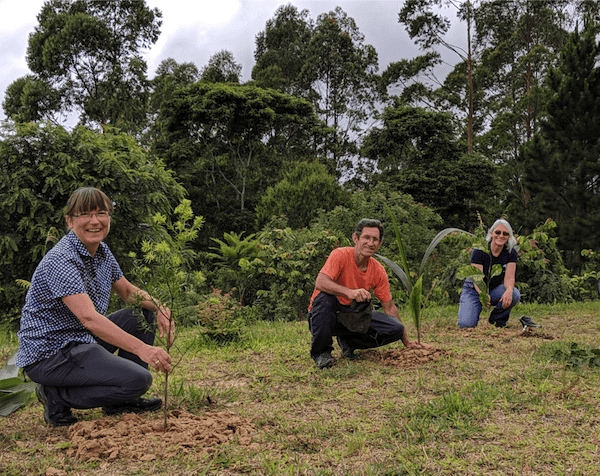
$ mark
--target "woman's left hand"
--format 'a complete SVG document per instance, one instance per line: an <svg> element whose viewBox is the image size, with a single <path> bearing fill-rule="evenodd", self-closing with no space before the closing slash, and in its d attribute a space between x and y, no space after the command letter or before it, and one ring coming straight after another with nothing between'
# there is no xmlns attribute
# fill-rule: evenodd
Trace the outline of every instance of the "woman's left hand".
<svg viewBox="0 0 600 476"><path fill-rule="evenodd" d="M505 309L509 307L511 305L512 301L513 295L512 291L506 290L505 292L500 299L500 301L502 304L502 308Z"/></svg>

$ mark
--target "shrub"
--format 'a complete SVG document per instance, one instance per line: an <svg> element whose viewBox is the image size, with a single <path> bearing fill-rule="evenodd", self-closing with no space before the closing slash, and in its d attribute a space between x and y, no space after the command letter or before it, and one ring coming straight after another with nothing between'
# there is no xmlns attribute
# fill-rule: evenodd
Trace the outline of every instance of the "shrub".
<svg viewBox="0 0 600 476"><path fill-rule="evenodd" d="M349 245L348 239L341 239L333 232L316 228L293 230L288 227L285 219L279 219L272 222L261 231L259 238L263 253L262 258L265 264L258 269L262 278L263 287L257 293L256 303L264 319L292 321L305 318L317 275L331 251L340 246Z"/></svg>
<svg viewBox="0 0 600 476"><path fill-rule="evenodd" d="M246 309L235 299L232 296L234 290L227 293L223 294L221 290L213 288L211 295L204 296L204 300L199 302L196 306L198 319L197 320L201 332L210 339L220 343L228 342L239 339L242 330L247 321L246 314L252 312L252 308Z"/></svg>

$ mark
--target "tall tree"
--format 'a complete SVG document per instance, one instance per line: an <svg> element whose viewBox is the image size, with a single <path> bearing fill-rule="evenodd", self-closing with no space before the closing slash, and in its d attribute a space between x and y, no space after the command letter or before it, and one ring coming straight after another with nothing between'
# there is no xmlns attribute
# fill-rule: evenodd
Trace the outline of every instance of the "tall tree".
<svg viewBox="0 0 600 476"><path fill-rule="evenodd" d="M256 47L254 55L256 63L252 71L252 77L260 87L277 89L285 93L302 96L306 92L304 87L299 80L300 73L306 60L306 50L311 39L314 26L307 10L298 11L297 7L289 4L281 6L277 9L273 18L267 21L265 29L256 36Z"/></svg>
<svg viewBox="0 0 600 476"><path fill-rule="evenodd" d="M561 51L559 67L550 69L548 74L549 96L546 115L540 122L539 137L524 149L525 172L524 183L541 212L558 221L559 247L569 253L566 263L577 273L580 269L580 253L583 248L596 246L600 237L600 200L598 179L600 175L600 69L597 65L600 52L596 37L600 28L591 21L587 21L584 32L574 31ZM531 229L536 225L530 223Z"/></svg>
<svg viewBox="0 0 600 476"><path fill-rule="evenodd" d="M33 106L29 103L30 96L16 96L20 91L16 88L10 89L12 103L36 109L28 117L47 116L57 113L78 113L80 124L99 125L111 124L127 131L138 130L144 123L149 92L146 74L147 65L142 56L142 52L156 42L160 33L161 11L147 7L144 1L134 0L47 0L38 16L38 25L30 36L27 52L27 63L37 82L52 88L61 99L60 107L54 102L39 101ZM11 114L16 109L13 105L6 113Z"/></svg>
<svg viewBox="0 0 600 476"><path fill-rule="evenodd" d="M226 50L222 50L210 57L208 64L202 71L201 75L201 79L205 81L215 83L219 82L224 83L239 83L240 76L242 70L242 66L236 62L232 53Z"/></svg>
<svg viewBox="0 0 600 476"><path fill-rule="evenodd" d="M281 171L292 161L312 159L319 153L318 146L327 130L315 115L309 102L269 89L264 89L251 85L236 85L201 81L188 87L177 90L162 106L159 119L165 126L164 132L157 140L154 146L155 153L165 159L170 167L176 172L190 194L195 213L205 217L207 231L213 236L232 231L251 231L255 225L254 211L264 191L279 180Z"/></svg>
<svg viewBox="0 0 600 476"><path fill-rule="evenodd" d="M435 48L441 46L457 55L461 62L460 70L464 74L467 86L466 101L466 110L458 111L467 118L466 134L469 154L473 154L473 116L474 112L473 57L471 37L472 33L474 0L467 0L463 2L448 0L406 0L399 14L399 22L404 24L409 35L421 48L429 54L416 72L427 71L432 72L434 67L439 64L440 52L434 52ZM457 18L466 24L465 31L466 49L459 44L453 44L447 38L452 22L446 17L439 13L439 9L444 6L449 6L455 9ZM391 64L386 73L388 81L394 81L403 76L398 74L403 72L397 65ZM434 75L432 80L439 85L440 80Z"/></svg>
<svg viewBox="0 0 600 476"><path fill-rule="evenodd" d="M395 190L410 195L418 202L430 207L439 214L449 226L469 229L477 225L477 211L481 211L487 196L494 190L495 166L491 161L477 154L468 154L464 143L456 139L456 134L449 119L449 114L427 111L421 108L405 107L400 99L396 99L395 104L384 110L382 127L372 130L365 140L362 150L363 154L376 162L376 168L382 172L373 179L385 181Z"/></svg>
<svg viewBox="0 0 600 476"><path fill-rule="evenodd" d="M309 98L316 106L319 117L329 126L337 130L337 136L331 146L331 159L335 165L335 169L341 174L353 170L362 136L371 126L382 96L378 72L378 56L373 46L364 44L364 37L353 20L338 6L334 11L319 15L313 35L306 51L306 59L299 77L309 92Z"/></svg>

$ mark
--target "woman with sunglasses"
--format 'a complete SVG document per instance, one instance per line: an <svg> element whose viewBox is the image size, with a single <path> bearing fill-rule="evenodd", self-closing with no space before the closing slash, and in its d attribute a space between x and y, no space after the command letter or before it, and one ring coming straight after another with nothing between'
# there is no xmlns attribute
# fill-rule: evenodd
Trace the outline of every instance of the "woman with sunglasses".
<svg viewBox="0 0 600 476"><path fill-rule="evenodd" d="M505 219L498 219L488 231L486 238L488 242L489 253L475 248L472 254L470 263L485 273L486 284L488 280L488 275L493 265L499 264L503 267L500 275L492 277L489 283L491 312L489 322L498 327L505 327L509 318L510 310L520 301L520 291L514 287L515 281L516 264L518 259L515 240L511 226ZM477 326L482 307L479 297L480 290L470 278L464 282L459 304L458 317L458 328L465 328Z"/></svg>
<svg viewBox="0 0 600 476"><path fill-rule="evenodd" d="M113 202L100 190L90 187L76 189L69 198L65 212L66 223L70 231L44 256L34 272L21 315L16 365L23 368L31 380L37 383L36 390L37 397L44 406L44 419L51 426L68 426L78 421L70 410L102 407L104 414L111 415L126 412L140 412L157 410L163 404L160 398L148 399L140 397L151 387L152 377L147 365L165 373L171 371L171 358L162 348L153 346L156 325L160 333L173 341L173 327L168 308L155 305L155 300L126 279L109 248L103 241L110 231ZM127 308L107 315L111 290L127 303L139 303L142 309L139 318L145 320L146 325L141 325L133 308Z"/></svg>

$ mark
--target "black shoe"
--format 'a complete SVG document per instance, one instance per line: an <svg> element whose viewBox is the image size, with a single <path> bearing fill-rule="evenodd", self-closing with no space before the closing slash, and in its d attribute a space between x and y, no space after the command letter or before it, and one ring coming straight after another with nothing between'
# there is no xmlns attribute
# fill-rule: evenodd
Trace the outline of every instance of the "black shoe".
<svg viewBox="0 0 600 476"><path fill-rule="evenodd" d="M341 351L341 356L342 358L346 358L350 360L356 360L358 356L354 353L354 349L350 347L348 343L343 339L339 336L336 336L336 338L337 342L340 347Z"/></svg>
<svg viewBox="0 0 600 476"><path fill-rule="evenodd" d="M541 325L534 323L530 317L528 316L522 316L519 320L523 326L523 330L524 330L528 327L533 327L538 328L542 327Z"/></svg>
<svg viewBox="0 0 600 476"><path fill-rule="evenodd" d="M488 320L488 322L496 327L503 328L507 326L507 323L505 322L499 321L490 316Z"/></svg>
<svg viewBox="0 0 600 476"><path fill-rule="evenodd" d="M70 408L53 406L56 408L51 408L51 403L45 392L44 386L40 384L36 384L35 391L37 398L44 407L44 419L48 425L52 427L67 426L74 424L78 421L77 417L73 415Z"/></svg>
<svg viewBox="0 0 600 476"><path fill-rule="evenodd" d="M162 400L159 398L150 399L138 398L138 399L129 401L118 405L105 406L102 410L104 415L114 415L127 412L136 413L140 413L154 411L162 407Z"/></svg>
<svg viewBox="0 0 600 476"><path fill-rule="evenodd" d="M320 369L321 369L332 366L335 362L335 360L332 356L330 352L324 352L322 353L317 355L312 358L314 359L316 366Z"/></svg>

